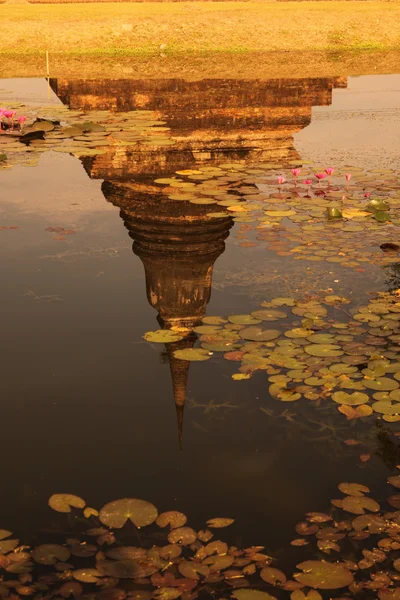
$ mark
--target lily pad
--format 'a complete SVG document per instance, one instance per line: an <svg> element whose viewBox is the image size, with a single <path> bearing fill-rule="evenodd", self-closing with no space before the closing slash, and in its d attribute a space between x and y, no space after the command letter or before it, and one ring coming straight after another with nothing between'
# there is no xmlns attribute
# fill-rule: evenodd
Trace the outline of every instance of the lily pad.
<svg viewBox="0 0 400 600"><path fill-rule="evenodd" d="M55 494L50 497L48 502L49 506L54 510L58 512L67 513L71 513L71 507L83 509L85 506L85 501L81 498L77 496L70 494Z"/></svg>
<svg viewBox="0 0 400 600"><path fill-rule="evenodd" d="M210 351L202 348L186 348L188 349L177 350L173 353L175 357L181 360L192 361L204 361L210 359L212 354Z"/></svg>
<svg viewBox="0 0 400 600"><path fill-rule="evenodd" d="M260 323L261 321L260 319L256 318L252 315L248 314L242 314L240 315L232 315L228 317L228 319L231 323L241 325L255 325Z"/></svg>
<svg viewBox="0 0 400 600"><path fill-rule="evenodd" d="M273 596L266 592L249 588L240 588L242 589L237 589L232 592L232 596L238 600L276 600L276 597Z"/></svg>
<svg viewBox="0 0 400 600"><path fill-rule="evenodd" d="M185 335L179 333L174 331L165 329L166 330L162 330L150 331L144 334L143 338L147 341L155 343L172 343L184 339Z"/></svg>
<svg viewBox="0 0 400 600"><path fill-rule="evenodd" d="M353 575L348 569L339 564L322 561L306 561L297 565L298 568L304 572L294 574L294 578L303 585L318 589L337 589L346 587L353 582Z"/></svg>
<svg viewBox="0 0 400 600"><path fill-rule="evenodd" d="M99 516L99 520L105 525L112 528L122 528L129 519L137 528L149 525L157 519L158 513L156 507L152 504L146 501L139 499L126 498L111 502L105 505L100 511Z"/></svg>
<svg viewBox="0 0 400 600"><path fill-rule="evenodd" d="M364 393L356 391L351 394L344 392L340 391L336 392L332 395L332 399L336 402L343 405L359 405L367 403L369 400L369 396Z"/></svg>
<svg viewBox="0 0 400 600"><path fill-rule="evenodd" d="M263 310L252 311L251 316L262 321L275 321L279 319L286 318L287 314L283 311L272 309L261 309Z"/></svg>
<svg viewBox="0 0 400 600"><path fill-rule="evenodd" d="M32 557L37 563L45 565L53 565L60 561L64 562L68 560L70 556L69 550L63 546L55 544L44 544L35 548L32 552Z"/></svg>
<svg viewBox="0 0 400 600"><path fill-rule="evenodd" d="M322 357L334 357L343 355L343 352L338 345L334 344L311 344L304 347L305 352L311 356Z"/></svg>
<svg viewBox="0 0 400 600"><path fill-rule="evenodd" d="M208 520L206 525L210 528L224 528L229 526L233 524L234 523L234 519L230 518L224 518L218 517L220 518L213 518Z"/></svg>
<svg viewBox="0 0 400 600"><path fill-rule="evenodd" d="M277 330L269 329L263 330L261 327L253 326L252 327L248 327L239 331L239 334L242 339L253 341L270 341L279 337L281 333Z"/></svg>
<svg viewBox="0 0 400 600"><path fill-rule="evenodd" d="M156 523L159 527L163 528L169 525L172 530L176 528L181 527L187 522L187 517L182 513L178 511L169 511L160 514L156 519Z"/></svg>
<svg viewBox="0 0 400 600"><path fill-rule="evenodd" d="M379 377L374 380L367 379L363 379L363 384L366 388L371 389L378 391L389 391L397 389L399 387L399 383L392 379L385 377Z"/></svg>

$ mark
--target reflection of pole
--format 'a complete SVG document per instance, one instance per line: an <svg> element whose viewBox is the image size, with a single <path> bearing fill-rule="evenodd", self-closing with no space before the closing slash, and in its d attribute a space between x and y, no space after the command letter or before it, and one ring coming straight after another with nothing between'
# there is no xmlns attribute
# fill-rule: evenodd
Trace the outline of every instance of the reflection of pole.
<svg viewBox="0 0 400 600"><path fill-rule="evenodd" d="M49 54L47 49L46 51L46 66L47 84L47 94L49 100L50 98L50 86L49 67Z"/></svg>

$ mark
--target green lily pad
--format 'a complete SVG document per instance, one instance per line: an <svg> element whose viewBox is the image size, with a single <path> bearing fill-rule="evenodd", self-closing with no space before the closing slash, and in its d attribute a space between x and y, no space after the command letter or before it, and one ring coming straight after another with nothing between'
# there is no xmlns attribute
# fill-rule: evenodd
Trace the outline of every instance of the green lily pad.
<svg viewBox="0 0 400 600"><path fill-rule="evenodd" d="M145 333L143 337L146 341L157 343L169 343L176 342L185 338L185 334L180 333L170 330L157 330L155 331L150 331Z"/></svg>
<svg viewBox="0 0 400 600"><path fill-rule="evenodd" d="M238 600L275 600L277 598L264 591L257 590L249 588L240 588L242 589L237 589L232 592L232 596Z"/></svg>
<svg viewBox="0 0 400 600"><path fill-rule="evenodd" d="M248 327L243 329L239 331L239 334L242 339L253 341L270 341L279 337L281 333L277 330L269 329L263 330L261 327L254 326Z"/></svg>
<svg viewBox="0 0 400 600"><path fill-rule="evenodd" d="M391 217L390 216L387 212L383 211L377 211L374 216L375 220L379 222L385 222L390 221Z"/></svg>
<svg viewBox="0 0 400 600"><path fill-rule="evenodd" d="M332 344L311 344L304 347L304 351L312 356L321 357L334 357L343 355L343 352L338 345Z"/></svg>
<svg viewBox="0 0 400 600"><path fill-rule="evenodd" d="M372 199L368 204L365 209L370 212L381 211L385 211L389 209L390 207L388 203L385 200L381 199Z"/></svg>
<svg viewBox="0 0 400 600"><path fill-rule="evenodd" d="M332 394L332 399L336 402L340 404L351 405L359 405L367 403L369 400L369 396L364 393L356 391L351 394L344 392L339 391Z"/></svg>
<svg viewBox="0 0 400 600"><path fill-rule="evenodd" d="M353 575L347 568L337 563L331 563L323 561L306 561L297 565L297 568L303 571L303 573L295 573L294 578L303 585L318 589L338 589L350 585L353 581Z"/></svg>
<svg viewBox="0 0 400 600"><path fill-rule="evenodd" d="M211 356L210 352L203 348L186 348L188 349L176 350L173 355L180 360L193 361L203 361L208 360Z"/></svg>
<svg viewBox="0 0 400 600"><path fill-rule="evenodd" d="M45 565L53 565L60 561L64 562L68 560L70 556L69 550L63 546L55 544L44 544L35 548L32 552L32 557L37 563Z"/></svg>
<svg viewBox="0 0 400 600"><path fill-rule="evenodd" d="M386 415L391 415L400 414L400 403L398 402L394 403L385 401L378 401L372 404L372 408L375 412Z"/></svg>
<svg viewBox="0 0 400 600"><path fill-rule="evenodd" d="M260 310L254 311L250 314L256 319L260 319L262 321L275 321L279 319L286 318L287 314L283 311L272 309L264 309Z"/></svg>
<svg viewBox="0 0 400 600"><path fill-rule="evenodd" d="M327 209L327 213L328 219L336 219L343 218L343 216L342 212L339 208L335 207L328 207Z"/></svg>
<svg viewBox="0 0 400 600"><path fill-rule="evenodd" d="M255 325L260 323L262 321L249 314L242 314L240 315L232 315L228 317L228 319L231 323L241 325Z"/></svg>
<svg viewBox="0 0 400 600"><path fill-rule="evenodd" d="M122 528L129 519L136 527L143 527L151 524L157 519L158 511L154 505L146 501L139 499L126 498L108 503L100 510L99 519L102 523L108 527L115 528Z"/></svg>
<svg viewBox="0 0 400 600"><path fill-rule="evenodd" d="M366 388L371 389L378 391L390 391L399 388L399 383L392 379L385 377L379 377L374 380L367 379L363 379L363 384Z"/></svg>

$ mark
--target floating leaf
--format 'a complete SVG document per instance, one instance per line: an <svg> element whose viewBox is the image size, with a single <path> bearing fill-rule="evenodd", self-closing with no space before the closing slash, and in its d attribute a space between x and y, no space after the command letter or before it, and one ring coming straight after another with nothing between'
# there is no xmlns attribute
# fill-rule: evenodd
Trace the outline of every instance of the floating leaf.
<svg viewBox="0 0 400 600"><path fill-rule="evenodd" d="M136 527L143 527L151 524L157 519L158 513L156 507L152 504L144 500L127 498L107 503L100 511L99 516L99 520L105 525L112 528L122 528L129 519Z"/></svg>
<svg viewBox="0 0 400 600"><path fill-rule="evenodd" d="M336 402L343 405L353 405L351 406L361 405L367 403L369 399L368 395L364 393L355 391L351 394L344 392L336 392L332 395L332 399Z"/></svg>
<svg viewBox="0 0 400 600"><path fill-rule="evenodd" d="M182 595L182 591L178 588L174 587L161 587L157 589L156 589L153 594L153 598L155 598L161 600L174 600Z"/></svg>
<svg viewBox="0 0 400 600"><path fill-rule="evenodd" d="M224 528L229 526L233 524L234 523L234 519L228 518L212 518L214 519L209 519L207 522L207 526L211 528Z"/></svg>
<svg viewBox="0 0 400 600"><path fill-rule="evenodd" d="M347 405L342 405L337 408L341 413L345 414L348 420L359 418L371 415L373 411L372 407L366 404L358 406L354 407Z"/></svg>
<svg viewBox="0 0 400 600"><path fill-rule="evenodd" d="M241 315L233 315L228 317L229 321L234 324L245 325L251 325L258 324L262 321L261 320L254 317L254 316L248 314L245 314Z"/></svg>
<svg viewBox="0 0 400 600"><path fill-rule="evenodd" d="M311 344L304 347L305 352L306 352L312 356L321 357L331 357L342 356L343 352L338 345L334 344Z"/></svg>
<svg viewBox="0 0 400 600"><path fill-rule="evenodd" d="M278 330L263 330L261 327L254 326L248 327L243 329L239 331L239 334L242 339L253 341L270 341L279 337L280 333Z"/></svg>
<svg viewBox="0 0 400 600"><path fill-rule="evenodd" d="M237 589L232 592L232 596L238 600L276 600L276 598L268 593L258 590L247 588L243 588L241 589Z"/></svg>
<svg viewBox="0 0 400 600"><path fill-rule="evenodd" d="M44 544L35 548L32 552L32 557L37 563L45 565L53 565L60 561L64 562L68 560L70 556L70 551L63 546L54 544Z"/></svg>
<svg viewBox="0 0 400 600"><path fill-rule="evenodd" d="M263 321L275 321L279 319L286 318L288 314L283 311L272 309L263 309L261 310L253 311L251 314L254 318Z"/></svg>
<svg viewBox="0 0 400 600"><path fill-rule="evenodd" d="M179 333L168 329L152 331L150 331L144 334L143 338L147 341L157 343L169 343L176 342L180 340L184 339L185 335Z"/></svg>
<svg viewBox="0 0 400 600"><path fill-rule="evenodd" d="M0 554L6 554L13 551L18 545L20 540L16 539L9 539L11 540L6 540L0 541Z"/></svg>
<svg viewBox="0 0 400 600"><path fill-rule="evenodd" d="M327 213L328 219L333 219L342 218L343 216L342 212L339 208L335 207L327 207Z"/></svg>
<svg viewBox="0 0 400 600"><path fill-rule="evenodd" d="M281 571L275 568L270 567L266 567L261 570L260 575L261 579L273 585L282 584L286 582L287 578L285 574Z"/></svg>
<svg viewBox="0 0 400 600"><path fill-rule="evenodd" d="M168 541L172 544L180 544L185 546L191 544L195 542L197 538L196 532L192 529L188 527L181 527L172 530L168 536Z"/></svg>
<svg viewBox="0 0 400 600"><path fill-rule="evenodd" d="M374 500L370 498L363 496L346 496L342 501L342 508L347 512L355 514L364 514L366 510L373 512L378 512L380 507L378 503Z"/></svg>
<svg viewBox="0 0 400 600"><path fill-rule="evenodd" d="M350 585L353 581L353 575L349 570L339 564L322 561L306 561L297 565L297 567L304 572L294 574L295 579L304 585L314 588L321 589L338 589Z"/></svg>
<svg viewBox="0 0 400 600"><path fill-rule="evenodd" d="M188 349L177 350L173 353L175 357L181 360L192 361L203 361L207 360L211 357L212 353L208 350L201 348L186 348Z"/></svg>
<svg viewBox="0 0 400 600"><path fill-rule="evenodd" d="M0 529L0 540L4 540L6 538L11 536L12 534L12 532L7 530Z"/></svg>
<svg viewBox="0 0 400 600"><path fill-rule="evenodd" d="M86 569L80 569L72 571L72 576L77 580L86 583L97 583L102 576L102 575L97 569L90 568Z"/></svg>
<svg viewBox="0 0 400 600"><path fill-rule="evenodd" d="M81 498L77 496L69 494L55 494L50 497L48 502L49 506L54 510L58 512L67 513L71 513L71 507L83 509L85 506L85 501Z"/></svg>
<svg viewBox="0 0 400 600"><path fill-rule="evenodd" d="M159 527L163 528L169 525L172 530L176 528L181 527L187 522L187 517L183 513L176 511L169 511L160 514L156 519L156 523Z"/></svg>
<svg viewBox="0 0 400 600"><path fill-rule="evenodd" d="M355 483L340 483L338 487L339 487L340 492L341 491L345 494L352 496L360 497L364 495L365 493L369 493L370 492L369 488L361 484Z"/></svg>

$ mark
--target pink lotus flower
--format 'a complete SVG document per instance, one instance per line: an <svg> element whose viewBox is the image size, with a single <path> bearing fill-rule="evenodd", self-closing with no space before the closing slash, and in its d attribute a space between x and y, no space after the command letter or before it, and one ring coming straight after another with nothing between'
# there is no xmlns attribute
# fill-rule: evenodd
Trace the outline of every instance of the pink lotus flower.
<svg viewBox="0 0 400 600"><path fill-rule="evenodd" d="M277 179L278 185L282 185L285 181L285 177L283 176L279 176Z"/></svg>
<svg viewBox="0 0 400 600"><path fill-rule="evenodd" d="M312 180L311 179L307 179L302 182L302 183L306 185L310 185L312 184Z"/></svg>
<svg viewBox="0 0 400 600"><path fill-rule="evenodd" d="M9 119L14 117L16 113L15 111L10 110L7 110L3 111L4 116Z"/></svg>
<svg viewBox="0 0 400 600"><path fill-rule="evenodd" d="M300 175L301 171L301 168L293 168L295 169L291 169L291 173L293 174L294 178L296 178Z"/></svg>
<svg viewBox="0 0 400 600"><path fill-rule="evenodd" d="M336 169L329 167L331 168L327 168L326 167L325 172L328 176L329 178L332 175L335 170Z"/></svg>
<svg viewBox="0 0 400 600"><path fill-rule="evenodd" d="M366 192L364 195L365 198L369 198L371 194L370 192Z"/></svg>
<svg viewBox="0 0 400 600"><path fill-rule="evenodd" d="M18 117L18 121L21 125L22 124L27 120L27 116L22 115Z"/></svg>
<svg viewBox="0 0 400 600"><path fill-rule="evenodd" d="M346 173L348 174L345 174L346 181L349 182L351 180L352 176L350 173Z"/></svg>
<svg viewBox="0 0 400 600"><path fill-rule="evenodd" d="M315 176L318 180L319 181L320 181L328 176L327 175L326 173L316 173Z"/></svg>

